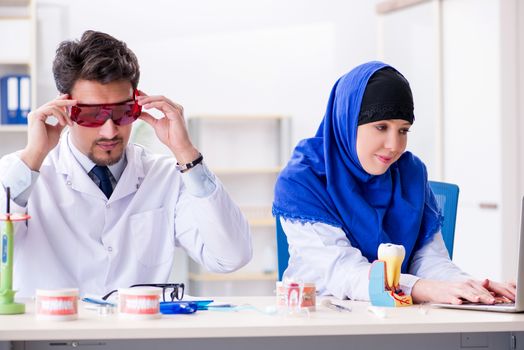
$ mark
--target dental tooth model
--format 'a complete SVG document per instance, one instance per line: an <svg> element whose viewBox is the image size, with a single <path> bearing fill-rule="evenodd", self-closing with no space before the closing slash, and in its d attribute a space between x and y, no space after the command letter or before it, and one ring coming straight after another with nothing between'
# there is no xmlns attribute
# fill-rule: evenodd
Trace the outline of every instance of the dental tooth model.
<svg viewBox="0 0 524 350"><path fill-rule="evenodd" d="M401 245L396 245L388 243L386 244L380 244L378 251L378 260L383 260L386 264L386 273L387 289L395 291L400 288L399 287L400 274L401 270L401 266L405 256L405 248Z"/></svg>
<svg viewBox="0 0 524 350"><path fill-rule="evenodd" d="M370 269L369 293L371 304L375 306L387 306L394 307L412 305L412 297L404 294L400 288L400 276L402 263L405 257L405 250L403 246L387 243L379 245L378 252L378 260L374 261Z"/></svg>

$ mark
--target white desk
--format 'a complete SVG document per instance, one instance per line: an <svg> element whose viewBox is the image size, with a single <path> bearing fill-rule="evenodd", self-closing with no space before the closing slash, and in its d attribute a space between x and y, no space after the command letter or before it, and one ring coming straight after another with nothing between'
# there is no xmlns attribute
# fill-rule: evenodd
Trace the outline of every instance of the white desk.
<svg viewBox="0 0 524 350"><path fill-rule="evenodd" d="M524 314L508 314L487 312L450 310L427 308L427 313L419 306L387 310L387 316L384 320L367 311L367 303L346 301L342 302L353 308L352 313L341 313L319 306L316 312L311 312L309 318L271 315L251 310L235 312L213 311L200 311L192 315L165 315L159 320L137 321L119 319L117 315L100 316L94 311L84 310L82 304L78 321L62 322L39 321L35 319L32 303L28 302L26 315L0 316L0 341L15 341L15 348L36 349L66 349L70 346L78 346L84 349L161 349L165 348L218 349L267 349L270 344L273 348L300 349L318 348L371 349L460 349L467 345L492 349L512 349L511 345L516 339L517 347L524 349ZM274 306L274 297L219 298L237 304L250 304L262 310L269 306Z"/></svg>

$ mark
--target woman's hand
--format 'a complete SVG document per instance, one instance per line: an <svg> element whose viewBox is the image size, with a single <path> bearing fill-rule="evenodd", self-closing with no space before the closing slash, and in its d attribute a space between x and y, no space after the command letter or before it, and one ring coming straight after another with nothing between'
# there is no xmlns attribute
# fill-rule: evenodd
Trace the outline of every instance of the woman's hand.
<svg viewBox="0 0 524 350"><path fill-rule="evenodd" d="M496 295L503 295L509 297L511 290L508 285L498 283L487 280L482 281L472 280L468 280L461 282L454 282L419 279L413 287L411 295L415 303L422 303L426 302L437 303L462 304L464 300L477 303L494 304ZM513 301L514 299L514 289L513 291Z"/></svg>
<svg viewBox="0 0 524 350"><path fill-rule="evenodd" d="M515 301L516 291L516 286L515 282L510 282L504 283L492 281L486 278L482 283L483 287L490 291L495 297L501 297L506 298L512 301Z"/></svg>

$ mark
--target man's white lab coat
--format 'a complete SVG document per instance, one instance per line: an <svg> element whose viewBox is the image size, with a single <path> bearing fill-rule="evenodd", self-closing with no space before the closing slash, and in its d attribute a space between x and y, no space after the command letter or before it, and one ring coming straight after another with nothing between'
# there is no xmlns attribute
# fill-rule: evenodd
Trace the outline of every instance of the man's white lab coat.
<svg viewBox="0 0 524 350"><path fill-rule="evenodd" d="M217 180L215 190L207 197L199 198L189 194L175 166L176 160L172 157L152 155L139 146L130 144L126 150L127 164L109 200L103 194L72 154L64 136L60 143L46 158L41 168L39 177L31 191L26 209L12 203L13 211L27 212L32 218L27 222L16 223L14 284L19 296L32 296L36 288L55 288L78 287L81 293L103 294L114 289L137 283L167 282L172 265L175 246L183 247L194 260L215 272L230 272L244 265L250 260L252 252L249 228L246 220ZM0 160L0 174L25 166L15 153ZM5 192L0 190L0 201L5 204ZM30 171L25 178L19 181L30 181Z"/></svg>

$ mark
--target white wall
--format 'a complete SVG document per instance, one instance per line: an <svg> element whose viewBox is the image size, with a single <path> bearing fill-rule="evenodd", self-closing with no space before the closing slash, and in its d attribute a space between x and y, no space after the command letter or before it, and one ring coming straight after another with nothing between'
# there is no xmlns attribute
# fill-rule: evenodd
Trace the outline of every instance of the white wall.
<svg viewBox="0 0 524 350"><path fill-rule="evenodd" d="M456 239L456 261L468 271L479 277L502 278L501 225L501 182L502 178L501 145L500 85L500 35L499 2L495 0L478 0L444 1L443 34L445 42L444 65L444 105L446 142L445 146L446 172L446 180L459 184L461 189ZM483 209L479 207L480 203L489 204L494 209ZM473 10L474 16L463 16ZM484 258L490 264L481 264Z"/></svg>
<svg viewBox="0 0 524 350"><path fill-rule="evenodd" d="M78 38L84 30L91 29L105 31L126 42L137 55L141 65L141 79L140 88L150 94L163 94L185 106L186 114L250 114L273 113L289 115L294 118L292 129L294 145L299 139L312 135L316 130L323 115L331 87L338 77L360 63L376 58L376 23L374 7L377 1L340 0L320 1L303 1L297 0L279 1L203 0L190 2L153 0L148 1L56 0L38 0L39 23L39 104L56 95L50 68L57 42L65 39Z"/></svg>

